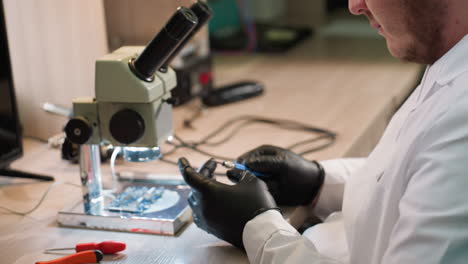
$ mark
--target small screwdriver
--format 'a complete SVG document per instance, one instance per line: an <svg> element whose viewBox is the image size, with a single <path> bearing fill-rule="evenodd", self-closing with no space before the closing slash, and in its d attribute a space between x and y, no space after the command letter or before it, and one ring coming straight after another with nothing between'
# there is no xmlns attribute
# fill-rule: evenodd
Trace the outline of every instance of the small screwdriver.
<svg viewBox="0 0 468 264"><path fill-rule="evenodd" d="M258 177L263 178L268 178L268 176L262 173L253 171L248 168L243 164L237 162L229 161L223 161L219 163L226 168L231 169L245 170L248 171Z"/></svg>
<svg viewBox="0 0 468 264"><path fill-rule="evenodd" d="M84 251L80 252L60 258L48 261L43 261L35 262L35 264L80 264L95 263L99 263L103 258L103 254L101 251L97 250L90 250L88 251Z"/></svg>
<svg viewBox="0 0 468 264"><path fill-rule="evenodd" d="M47 252L53 251L70 250L75 250L76 252L80 252L90 250L98 250L102 252L104 254L114 254L121 251L125 250L126 246L126 244L121 242L111 241L103 241L105 242L97 243L81 243L76 245L75 248L60 248L48 249L44 251Z"/></svg>

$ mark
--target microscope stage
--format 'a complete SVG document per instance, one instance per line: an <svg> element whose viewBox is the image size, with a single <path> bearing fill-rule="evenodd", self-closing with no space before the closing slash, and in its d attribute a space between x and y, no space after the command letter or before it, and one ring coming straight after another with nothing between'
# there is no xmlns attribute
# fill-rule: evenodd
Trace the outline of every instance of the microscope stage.
<svg viewBox="0 0 468 264"><path fill-rule="evenodd" d="M117 231L139 233L163 235L174 235L191 220L191 211L187 203L187 199L190 192L190 188L182 182L147 183L143 182L122 182L117 192L105 194L102 202L96 204L89 214L85 212L83 202L78 202L67 208L59 212L57 220L60 226ZM119 209L114 201L118 198L127 195L128 190L133 190L138 188L146 190L159 190L159 197L154 203L154 205L146 206L144 210L133 210L129 209L133 205L123 206Z"/></svg>

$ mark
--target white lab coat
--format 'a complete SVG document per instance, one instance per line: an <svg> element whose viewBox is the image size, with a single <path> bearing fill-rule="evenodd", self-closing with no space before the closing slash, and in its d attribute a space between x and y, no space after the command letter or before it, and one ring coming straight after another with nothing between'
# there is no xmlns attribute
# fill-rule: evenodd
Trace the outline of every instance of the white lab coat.
<svg viewBox="0 0 468 264"><path fill-rule="evenodd" d="M322 162L327 173L324 188L315 211L325 222L310 228L302 236L274 210L267 211L248 222L243 233L243 239L250 262L255 263L349 263L357 264L384 263L468 263L468 35L436 62L427 68L422 82L393 117L379 143L367 159L335 160Z"/></svg>

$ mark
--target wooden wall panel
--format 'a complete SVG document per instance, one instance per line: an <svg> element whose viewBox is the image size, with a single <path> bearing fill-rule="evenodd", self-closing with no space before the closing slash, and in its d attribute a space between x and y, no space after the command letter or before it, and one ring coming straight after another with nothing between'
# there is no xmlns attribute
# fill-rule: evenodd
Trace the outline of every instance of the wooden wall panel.
<svg viewBox="0 0 468 264"><path fill-rule="evenodd" d="M123 45L143 45L150 41L155 35L160 30L175 11L178 6L182 6L189 7L196 0L159 0L155 1L141 0L104 0L106 16L107 30L109 38L109 42L111 49L115 49Z"/></svg>
<svg viewBox="0 0 468 264"><path fill-rule="evenodd" d="M94 61L108 51L103 5L102 0L4 0L5 11L15 85L20 114L26 135L30 135L44 139L61 131L67 119L48 114L41 110L41 106L45 101L69 107L73 98L80 96L94 96Z"/></svg>

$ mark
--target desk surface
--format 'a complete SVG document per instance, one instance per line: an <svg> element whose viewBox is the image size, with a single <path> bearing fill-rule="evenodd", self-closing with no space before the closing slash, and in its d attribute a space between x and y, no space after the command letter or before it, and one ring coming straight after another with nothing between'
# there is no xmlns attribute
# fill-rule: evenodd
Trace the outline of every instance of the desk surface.
<svg viewBox="0 0 468 264"><path fill-rule="evenodd" d="M233 56L217 59L215 77L219 85L243 79L261 80L267 89L262 97L226 106L204 110L191 129L182 127L182 120L192 115L196 102L174 110L175 130L179 136L188 140L199 139L219 124L233 117L246 114L254 114L268 117L290 119L333 130L339 134L336 145L306 157L317 159L325 159L337 157L366 155L376 142L392 114L415 86L421 72L421 67L413 64L402 63L390 58L382 40L364 39L314 39L285 55L267 56ZM118 240L128 242L128 248L123 255L106 257L104 263L238 263L248 262L245 254L197 228L193 223L175 237L63 228L57 226L56 219L57 212L64 206L81 198L81 190L63 182L79 183L78 167L60 160L59 151L33 140L25 140L25 156L11 166L16 169L52 175L57 178L57 183L38 210L25 217L9 214L0 209L0 253L2 263L29 264L35 261L51 259L57 256L41 254L45 248L66 247L80 242ZM262 144L273 144L285 146L308 136L304 134L278 130L256 124L241 131L227 143L219 147L206 150L226 156L235 157L247 150ZM35 204L50 184L0 178L0 205L26 211ZM177 174L176 167L159 162L133 165L121 164L122 168L140 171ZM186 156L197 166L208 158L184 149L168 158L175 160L181 156ZM302 218L299 208L297 220ZM106 178L109 170L103 169Z"/></svg>

